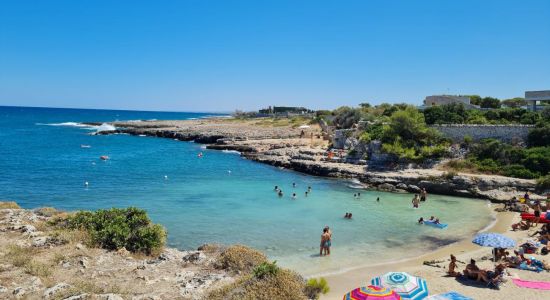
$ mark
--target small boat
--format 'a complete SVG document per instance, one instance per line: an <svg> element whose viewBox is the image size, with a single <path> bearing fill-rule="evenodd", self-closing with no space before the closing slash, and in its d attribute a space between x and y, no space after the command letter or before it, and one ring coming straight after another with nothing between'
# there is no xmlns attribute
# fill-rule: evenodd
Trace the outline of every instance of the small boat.
<svg viewBox="0 0 550 300"><path fill-rule="evenodd" d="M80 147L83 148L91 148L91 146L89 145L81 144Z"/></svg>
<svg viewBox="0 0 550 300"><path fill-rule="evenodd" d="M100 159L105 161L109 159L109 156L105 155L101 155L103 156L100 156Z"/></svg>

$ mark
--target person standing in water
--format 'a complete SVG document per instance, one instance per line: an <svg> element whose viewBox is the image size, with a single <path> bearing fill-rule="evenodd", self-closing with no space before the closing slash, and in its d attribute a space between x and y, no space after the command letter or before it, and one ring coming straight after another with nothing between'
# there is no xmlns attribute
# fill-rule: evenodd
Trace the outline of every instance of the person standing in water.
<svg viewBox="0 0 550 300"><path fill-rule="evenodd" d="M377 201L378 204L380 202L380 198L378 196L376 201Z"/></svg>
<svg viewBox="0 0 550 300"><path fill-rule="evenodd" d="M422 202L426 201L427 196L427 192L425 188L422 188L420 196L420 201L422 201Z"/></svg>
<svg viewBox="0 0 550 300"><path fill-rule="evenodd" d="M326 252L326 245L329 238L328 229L326 228L324 228L321 236L320 247L320 256L323 256Z"/></svg>
<svg viewBox="0 0 550 300"><path fill-rule="evenodd" d="M419 198L418 194L415 194L414 198L412 200L413 208L418 208L419 206L420 199Z"/></svg>

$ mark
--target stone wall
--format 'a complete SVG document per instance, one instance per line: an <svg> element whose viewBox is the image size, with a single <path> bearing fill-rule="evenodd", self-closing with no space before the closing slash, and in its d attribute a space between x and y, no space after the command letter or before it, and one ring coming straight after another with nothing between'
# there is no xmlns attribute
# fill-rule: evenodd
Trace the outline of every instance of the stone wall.
<svg viewBox="0 0 550 300"><path fill-rule="evenodd" d="M487 138L493 138L508 142L516 141L520 140L525 142L527 138L529 130L535 126L531 125L487 125L465 124L448 124L444 125L431 125L430 127L439 131L456 142L461 142L464 140L464 136L468 135L472 137L474 141L476 141Z"/></svg>

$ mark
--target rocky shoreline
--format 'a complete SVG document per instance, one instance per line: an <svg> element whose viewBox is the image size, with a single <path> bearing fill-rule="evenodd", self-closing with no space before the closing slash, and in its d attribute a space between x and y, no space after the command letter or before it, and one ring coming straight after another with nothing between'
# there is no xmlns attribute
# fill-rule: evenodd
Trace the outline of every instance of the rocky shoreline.
<svg viewBox="0 0 550 300"><path fill-rule="evenodd" d="M182 251L171 248L165 248L159 256L153 257L132 254L124 249L117 251L111 251L86 246L78 232L64 232L48 225L48 221L57 215L63 213L50 208L46 208L30 210L17 208L2 208L7 202L0 202L0 299L60 299L75 300L98 299L112 300L131 299L135 300L156 299L202 299L209 291L234 281L237 275L214 266L222 248L210 247L195 251Z"/></svg>
<svg viewBox="0 0 550 300"><path fill-rule="evenodd" d="M161 137L206 144L207 149L239 151L243 157L251 160L316 176L357 179L367 188L393 192L417 192L424 187L428 193L487 199L496 202L508 200L513 196L518 196L528 191L536 198L534 180L522 179L493 175L469 174L465 173L451 174L435 169L411 169L382 171L369 170L368 166L330 161L326 159L326 142L321 139L322 133L318 125L296 126L266 126L257 122L232 119L215 119L171 121L114 122L110 124L118 129L113 131L102 131L97 134L124 134Z"/></svg>

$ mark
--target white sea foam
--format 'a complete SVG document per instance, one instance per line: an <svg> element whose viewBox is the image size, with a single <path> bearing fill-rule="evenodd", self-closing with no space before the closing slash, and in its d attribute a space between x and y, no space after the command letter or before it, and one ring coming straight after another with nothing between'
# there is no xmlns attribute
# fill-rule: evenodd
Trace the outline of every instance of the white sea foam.
<svg viewBox="0 0 550 300"><path fill-rule="evenodd" d="M117 128L112 125L105 123L101 124L103 125L97 126L95 127L96 131L96 132L109 131L113 131Z"/></svg>
<svg viewBox="0 0 550 300"><path fill-rule="evenodd" d="M92 126L76 122L65 122L61 123L36 123L36 125L56 126L60 126L75 127L82 127L80 128L88 127L92 127Z"/></svg>
<svg viewBox="0 0 550 300"><path fill-rule="evenodd" d="M54 126L75 127L87 130L95 130L96 132L107 131L116 130L116 128L110 124L104 123L103 124L98 126L80 123L78 122L63 122L61 123L34 123L37 125Z"/></svg>
<svg viewBox="0 0 550 300"><path fill-rule="evenodd" d="M223 153L236 154L240 155L241 153L239 151L233 150L222 150Z"/></svg>

